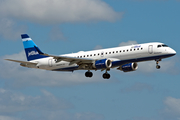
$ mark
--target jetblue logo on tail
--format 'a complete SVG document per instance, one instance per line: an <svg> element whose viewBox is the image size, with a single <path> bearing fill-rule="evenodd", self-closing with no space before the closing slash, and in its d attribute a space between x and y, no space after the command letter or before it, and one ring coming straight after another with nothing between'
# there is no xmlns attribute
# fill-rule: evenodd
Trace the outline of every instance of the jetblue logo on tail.
<svg viewBox="0 0 180 120"><path fill-rule="evenodd" d="M34 47L30 48L26 48L25 50L28 62L29 61L37 59L46 58L47 56L40 55L36 49L37 48Z"/></svg>
<svg viewBox="0 0 180 120"><path fill-rule="evenodd" d="M37 55L40 54L36 51L30 51L32 52L28 52L28 57L33 55Z"/></svg>

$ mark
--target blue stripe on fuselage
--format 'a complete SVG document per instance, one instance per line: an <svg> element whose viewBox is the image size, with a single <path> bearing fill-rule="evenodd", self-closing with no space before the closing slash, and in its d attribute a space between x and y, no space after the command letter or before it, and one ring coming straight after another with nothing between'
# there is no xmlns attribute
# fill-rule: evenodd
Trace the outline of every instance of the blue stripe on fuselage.
<svg viewBox="0 0 180 120"><path fill-rule="evenodd" d="M167 58L176 55L174 54L166 54L168 55L155 56L151 57L147 57L134 59L124 60L116 61L112 62L112 67L117 67L128 63L137 62L147 61L159 59ZM55 69L51 71L70 71L79 70L78 67L79 66L72 66L74 67L70 67Z"/></svg>

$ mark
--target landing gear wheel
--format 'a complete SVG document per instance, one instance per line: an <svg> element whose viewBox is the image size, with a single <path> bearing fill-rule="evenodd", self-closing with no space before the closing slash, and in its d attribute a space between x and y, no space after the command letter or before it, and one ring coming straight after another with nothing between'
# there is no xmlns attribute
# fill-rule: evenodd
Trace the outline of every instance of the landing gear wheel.
<svg viewBox="0 0 180 120"><path fill-rule="evenodd" d="M160 65L157 65L156 68L159 69L161 68Z"/></svg>
<svg viewBox="0 0 180 120"><path fill-rule="evenodd" d="M93 75L93 73L89 71L88 70L85 74L86 77L92 77Z"/></svg>
<svg viewBox="0 0 180 120"><path fill-rule="evenodd" d="M103 76L104 79L109 79L110 78L110 74L108 73L104 73Z"/></svg>

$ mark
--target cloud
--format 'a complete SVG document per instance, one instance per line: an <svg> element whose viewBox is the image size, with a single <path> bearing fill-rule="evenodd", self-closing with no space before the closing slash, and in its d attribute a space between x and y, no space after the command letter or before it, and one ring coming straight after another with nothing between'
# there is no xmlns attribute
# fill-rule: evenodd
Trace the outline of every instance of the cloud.
<svg viewBox="0 0 180 120"><path fill-rule="evenodd" d="M17 40L15 39L20 38L20 36L19 38L20 34L26 31L26 27L25 26L16 24L13 20L5 18L1 19L0 20L0 36L1 36L6 39L11 40Z"/></svg>
<svg viewBox="0 0 180 120"><path fill-rule="evenodd" d="M38 86L67 86L71 85L84 84L98 82L107 82L109 81L104 81L100 74L102 74L103 73L99 73L96 77L95 73L94 76L91 78L86 78L84 74L85 74L86 71L80 72L82 71L75 71L74 73L68 72L60 72L50 71L35 69L25 68L20 66L19 63L16 63L4 60L6 58L20 60L26 60L24 51L21 52L13 55L7 55L0 58L0 68L1 66L0 73L0 77L6 79L5 82L7 86L12 87L17 87Z"/></svg>
<svg viewBox="0 0 180 120"><path fill-rule="evenodd" d="M26 120L38 119L49 120L104 120L104 116L100 114L96 114L91 112L73 113L71 113L64 111L40 111L40 113L38 113L38 114L33 111L29 112L24 115L24 118L26 118Z"/></svg>
<svg viewBox="0 0 180 120"><path fill-rule="evenodd" d="M154 119L153 119L145 117L133 117L129 119L125 119L128 120L156 120Z"/></svg>
<svg viewBox="0 0 180 120"><path fill-rule="evenodd" d="M180 99L175 98L171 97L167 97L164 102L164 103L166 106L165 112L172 114L175 114L180 116Z"/></svg>
<svg viewBox="0 0 180 120"><path fill-rule="evenodd" d="M49 92L45 90L42 90L43 95L34 97L25 95L20 93L16 93L12 91L3 89L1 87L0 92L0 97L1 95L0 104L0 113L9 114L17 113L18 112L30 110L34 109L39 110L48 110L52 111L57 110L61 110L73 108L73 105L67 101L62 98L57 98L52 94Z"/></svg>
<svg viewBox="0 0 180 120"><path fill-rule="evenodd" d="M0 120L21 120L17 118L16 117L12 117L3 115L0 115Z"/></svg>
<svg viewBox="0 0 180 120"><path fill-rule="evenodd" d="M129 120L180 120L180 99L178 98L176 98L169 96L165 98L163 102L164 104L164 108L158 111L158 115L157 116L153 116L149 118L143 117L134 117L130 119L126 119Z"/></svg>
<svg viewBox="0 0 180 120"><path fill-rule="evenodd" d="M152 86L145 83L136 83L131 86L127 88L121 89L121 92L125 93L130 92L135 92L135 91L139 92L145 90L151 91L153 89Z"/></svg>
<svg viewBox="0 0 180 120"><path fill-rule="evenodd" d="M164 120L179 120L180 118L180 99L172 97L168 96L170 97L166 97L166 99L164 101L165 108L162 110L161 110L160 114L163 119Z"/></svg>
<svg viewBox="0 0 180 120"><path fill-rule="evenodd" d="M67 39L64 35L62 31L59 29L61 28L55 27L54 26L50 32L50 40L54 40L52 41L59 40L67 40Z"/></svg>
<svg viewBox="0 0 180 120"><path fill-rule="evenodd" d="M95 46L94 50L104 49L103 48L103 47L99 45L98 45L96 46Z"/></svg>
<svg viewBox="0 0 180 120"><path fill-rule="evenodd" d="M70 23L79 22L100 21L108 21L112 22L116 20L121 18L123 13L121 12L116 12L106 3L101 0L25 0L27 1L21 0L1 0L0 3L0 16L5 17L12 18L29 21L42 24L43 23L49 24L53 24L67 22L72 22Z"/></svg>
<svg viewBox="0 0 180 120"><path fill-rule="evenodd" d="M44 25L55 25L63 23L75 23L86 22L84 23L91 22L106 21L113 22L122 18L123 12L118 12L114 11L112 7L110 6L105 2L101 0L25 0L27 1L21 0L0 0L0 36L5 39L8 40L15 40L19 38L20 34L25 33L27 28L25 25L21 25L25 22L36 23ZM67 39L63 34L62 30L61 30L57 27L53 27L49 34L51 40L67 40Z"/></svg>
<svg viewBox="0 0 180 120"><path fill-rule="evenodd" d="M123 42L119 44L120 47L123 46L133 45L138 44L136 41L130 41L126 42Z"/></svg>
<svg viewBox="0 0 180 120"><path fill-rule="evenodd" d="M103 115L89 112L80 112L72 113L66 111L74 108L72 104L66 100L62 98L56 97L51 93L45 90L41 90L42 94L43 95L33 96L25 95L21 93L10 90L8 90L0 88L0 97L1 95L0 102L0 119L5 120L20 120L24 119L29 120L35 119L52 120L57 120L61 119L66 120L89 120L96 119L101 120L104 118Z"/></svg>
<svg viewBox="0 0 180 120"><path fill-rule="evenodd" d="M133 1L143 2L146 1L169 1L167 0L130 0Z"/></svg>

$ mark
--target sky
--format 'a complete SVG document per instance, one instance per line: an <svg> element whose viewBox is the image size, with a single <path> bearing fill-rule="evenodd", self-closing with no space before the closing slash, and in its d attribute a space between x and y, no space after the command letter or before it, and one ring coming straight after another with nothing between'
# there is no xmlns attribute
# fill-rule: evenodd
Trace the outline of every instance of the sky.
<svg viewBox="0 0 180 120"><path fill-rule="evenodd" d="M180 42L180 0L25 0L0 0L0 69L0 120L30 120L34 119L43 120L180 120L180 62L179 46ZM157 71L155 61L138 63L138 70L127 73L114 69L110 70L111 77L108 81L102 78L103 71L93 71L93 78L85 78L85 71L65 72L55 72L21 67L18 63L9 62L4 60L6 58L20 60L26 60L21 38L20 34L28 34L43 52L56 55L104 48L108 48L137 43L160 42L164 43L176 50L177 54L171 58L163 59L160 63L161 69Z"/></svg>

